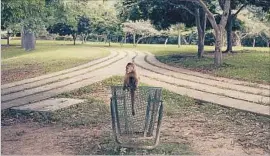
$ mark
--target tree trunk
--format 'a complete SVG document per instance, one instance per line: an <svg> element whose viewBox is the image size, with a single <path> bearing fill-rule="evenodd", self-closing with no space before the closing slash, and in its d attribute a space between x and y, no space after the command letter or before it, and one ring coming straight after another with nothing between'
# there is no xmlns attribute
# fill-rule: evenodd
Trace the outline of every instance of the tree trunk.
<svg viewBox="0 0 270 156"><path fill-rule="evenodd" d="M126 32L124 37L124 41L125 45L127 40L126 39L126 37L127 33Z"/></svg>
<svg viewBox="0 0 270 156"><path fill-rule="evenodd" d="M181 45L181 34L179 28L178 31L178 49Z"/></svg>
<svg viewBox="0 0 270 156"><path fill-rule="evenodd" d="M204 1L202 0L198 0L198 2L200 5L204 10L207 14L208 19L212 26L215 31L215 56L214 63L216 66L220 66L222 63L222 50L221 52L222 44L222 34L226 25L228 19L229 11L231 3L231 1L229 0L225 0L223 5L223 12L219 23L218 25L213 14L208 8ZM219 2L221 2L220 0Z"/></svg>
<svg viewBox="0 0 270 156"><path fill-rule="evenodd" d="M253 47L255 47L256 43L256 38L254 36L253 41Z"/></svg>
<svg viewBox="0 0 270 156"><path fill-rule="evenodd" d="M136 35L137 34L133 33L133 46L137 45L136 44Z"/></svg>
<svg viewBox="0 0 270 156"><path fill-rule="evenodd" d="M108 37L107 34L104 38L104 42L106 45Z"/></svg>
<svg viewBox="0 0 270 156"><path fill-rule="evenodd" d="M187 38L183 38L184 44L187 45L188 43L186 39Z"/></svg>
<svg viewBox="0 0 270 156"><path fill-rule="evenodd" d="M84 35L81 35L82 43L83 45L84 43Z"/></svg>
<svg viewBox="0 0 270 156"><path fill-rule="evenodd" d="M11 45L10 44L10 34L8 32L7 37L7 46Z"/></svg>
<svg viewBox="0 0 270 156"><path fill-rule="evenodd" d="M111 42L111 38L112 38L110 34L108 34L107 37L107 42L109 43L109 47L111 43L109 42Z"/></svg>
<svg viewBox="0 0 270 156"><path fill-rule="evenodd" d="M143 39L148 37L150 36L143 36L141 37L137 40L136 45Z"/></svg>
<svg viewBox="0 0 270 156"><path fill-rule="evenodd" d="M241 46L241 38L236 32L232 32L232 46Z"/></svg>
<svg viewBox="0 0 270 156"><path fill-rule="evenodd" d="M270 40L268 40L267 45L267 47L270 47Z"/></svg>
<svg viewBox="0 0 270 156"><path fill-rule="evenodd" d="M24 28L22 26L21 33L21 47L24 48Z"/></svg>
<svg viewBox="0 0 270 156"><path fill-rule="evenodd" d="M198 43L198 58L202 58L204 54L204 40L205 36L204 32L199 32L198 35L199 35L198 38L199 38Z"/></svg>
<svg viewBox="0 0 270 156"><path fill-rule="evenodd" d="M84 41L86 44L87 41L87 37L88 39L89 34L86 34Z"/></svg>
<svg viewBox="0 0 270 156"><path fill-rule="evenodd" d="M192 34L191 32L188 38L188 44L190 45L192 41Z"/></svg>
<svg viewBox="0 0 270 156"><path fill-rule="evenodd" d="M221 52L222 48L222 32L220 29L219 31L215 31L215 38L216 36L215 41L215 53L214 64L218 66L222 64L222 50Z"/></svg>
<svg viewBox="0 0 270 156"><path fill-rule="evenodd" d="M235 18L232 14L231 16L231 10L230 8L229 14L227 26L227 31L226 29L227 35L227 48L225 52L229 52L229 53L233 51L232 48L233 44L232 46L232 28Z"/></svg>
<svg viewBox="0 0 270 156"><path fill-rule="evenodd" d="M97 35L97 42L99 42L99 37Z"/></svg>
<svg viewBox="0 0 270 156"><path fill-rule="evenodd" d="M198 58L202 58L204 53L204 44L205 36L206 22L207 18L205 12L203 11L201 15L200 13L200 9L197 9L196 12L195 20L197 28L198 34Z"/></svg>
<svg viewBox="0 0 270 156"><path fill-rule="evenodd" d="M167 37L164 44L166 48L166 46L168 41L168 38Z"/></svg>
<svg viewBox="0 0 270 156"><path fill-rule="evenodd" d="M26 51L30 51L35 49L35 43L36 45L35 39L36 41L35 35L34 33L27 30L24 30L23 45L23 46L25 50Z"/></svg>
<svg viewBox="0 0 270 156"><path fill-rule="evenodd" d="M72 34L73 40L73 45L77 44L76 43L76 34Z"/></svg>
<svg viewBox="0 0 270 156"><path fill-rule="evenodd" d="M146 40L146 44L150 44L151 38L149 38Z"/></svg>

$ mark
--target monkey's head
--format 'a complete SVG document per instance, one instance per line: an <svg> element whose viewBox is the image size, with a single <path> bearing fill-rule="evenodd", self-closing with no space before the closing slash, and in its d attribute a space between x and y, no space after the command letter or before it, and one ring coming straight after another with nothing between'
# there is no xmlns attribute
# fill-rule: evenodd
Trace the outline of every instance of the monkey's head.
<svg viewBox="0 0 270 156"><path fill-rule="evenodd" d="M128 63L126 66L126 73L130 73L135 71L136 69L135 68L135 64L133 63Z"/></svg>

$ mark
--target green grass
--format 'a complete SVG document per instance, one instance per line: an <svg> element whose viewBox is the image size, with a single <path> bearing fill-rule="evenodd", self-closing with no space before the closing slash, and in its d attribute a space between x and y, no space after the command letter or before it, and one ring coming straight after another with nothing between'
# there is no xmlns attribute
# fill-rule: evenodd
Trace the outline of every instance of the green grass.
<svg viewBox="0 0 270 156"><path fill-rule="evenodd" d="M86 63L94 59L100 58L109 55L109 51L97 47L93 47L87 44L83 45L78 45L74 46L67 41L66 42L62 41L37 41L36 50L30 52L26 52L19 46L15 46L20 43L17 39L11 42L12 46L8 47L2 47L2 83L6 83L20 80L48 73L54 72L73 67Z"/></svg>
<svg viewBox="0 0 270 156"><path fill-rule="evenodd" d="M231 54L224 54L223 56L224 64L218 68L214 66L214 60L213 56L214 46L205 46L205 57L201 59L197 58L197 45L183 45L179 48L175 45L169 45L165 46L161 44L160 45L154 44L139 44L135 49L152 52L157 58L160 61L167 64L178 67L184 67L193 70L211 74L218 76L249 81L253 82L266 83L270 83L270 49L267 47L233 47L233 50L237 53ZM132 44L125 44L122 48L134 48ZM120 47L120 44L112 44L113 47ZM221 49L225 50L226 48L224 47Z"/></svg>
<svg viewBox="0 0 270 156"><path fill-rule="evenodd" d="M231 78L262 83L270 83L270 61L269 48L265 47L234 47L235 54L224 54L224 64L218 68L213 65L213 54L214 46L205 46L205 57L201 59L196 58L197 52L197 45L184 45L179 48L175 45L166 45L168 46L153 44L140 44L135 49L148 51L154 53L158 60L167 64L178 67L184 67L189 69L211 74L218 76ZM19 46L21 41L17 40L11 40L11 48L2 47L2 72L10 74L6 79L5 73L1 81L4 83L20 80L19 77L26 78L61 70L79 65L89 61L95 58L102 57L109 54L107 53L109 52L99 49L99 47L108 47L108 44L91 42L83 45L78 41L76 46L72 46L73 41L37 41L37 46L35 51L31 52L24 52ZM125 44L121 47L119 43L111 43L111 48L134 48L132 44ZM6 40L2 40L2 43L5 44ZM24 74L17 74L21 72Z"/></svg>
<svg viewBox="0 0 270 156"><path fill-rule="evenodd" d="M205 57L199 60L196 56L196 52L197 50L195 46L184 46L180 48L170 46L166 48L165 47L161 48L149 48L148 52L149 51L155 54L157 59L162 62L174 66L187 68L193 70L211 74L218 76L249 81L254 82L266 83L270 83L270 57L268 48L256 48L246 47L242 49L240 47L236 47L235 50L238 53L228 54L223 54L224 64L220 67L215 67L213 61L214 60L212 50L213 52L213 47L206 46L205 49L206 50Z"/></svg>

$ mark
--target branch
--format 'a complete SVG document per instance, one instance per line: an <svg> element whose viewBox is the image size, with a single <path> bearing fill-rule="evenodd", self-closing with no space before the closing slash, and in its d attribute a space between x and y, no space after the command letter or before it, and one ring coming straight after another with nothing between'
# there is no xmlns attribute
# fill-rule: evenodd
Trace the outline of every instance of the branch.
<svg viewBox="0 0 270 156"><path fill-rule="evenodd" d="M234 17L238 15L238 14L242 9L248 5L248 3L247 3L243 5L237 10L237 12L233 14Z"/></svg>
<svg viewBox="0 0 270 156"><path fill-rule="evenodd" d="M202 0L198 0L198 2L203 9L206 13L210 22L212 26L215 30L218 30L218 26L213 15L210 10L209 10L205 4Z"/></svg>
<svg viewBox="0 0 270 156"><path fill-rule="evenodd" d="M187 7L181 4L176 4L169 2L168 1L169 4L177 6L187 11L192 15L195 16L194 12L192 11ZM184 0L179 0L182 1L186 1ZM185 0L187 1L189 0Z"/></svg>
<svg viewBox="0 0 270 156"><path fill-rule="evenodd" d="M230 6L230 2L232 1L229 0L225 0L224 9L220 23L221 26L225 26L227 22L229 13Z"/></svg>
<svg viewBox="0 0 270 156"><path fill-rule="evenodd" d="M268 42L268 38L262 35L262 33L260 33L259 36L266 42Z"/></svg>
<svg viewBox="0 0 270 156"><path fill-rule="evenodd" d="M242 39L246 37L251 34L253 34L251 32L247 33L242 33L239 31L235 32L237 33L238 32L241 39Z"/></svg>
<svg viewBox="0 0 270 156"><path fill-rule="evenodd" d="M202 29L200 21L200 14L199 9L200 8L196 9L196 14L195 19L198 31L198 33L201 33L202 31Z"/></svg>
<svg viewBox="0 0 270 156"><path fill-rule="evenodd" d="M138 39L136 43L137 45L139 42L139 41L145 38L152 36L155 36L153 35L145 35L147 36L143 36Z"/></svg>

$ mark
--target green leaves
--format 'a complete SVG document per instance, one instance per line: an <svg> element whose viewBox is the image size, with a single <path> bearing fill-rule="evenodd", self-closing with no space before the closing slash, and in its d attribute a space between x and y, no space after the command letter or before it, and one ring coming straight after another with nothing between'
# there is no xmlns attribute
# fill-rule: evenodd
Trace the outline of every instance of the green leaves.
<svg viewBox="0 0 270 156"><path fill-rule="evenodd" d="M29 31L33 32L37 31L44 26L45 12L45 1L39 0L29 0L19 1L3 0L2 2L1 0L2 24L2 28L6 29L10 28L14 28L15 26L19 24Z"/></svg>

